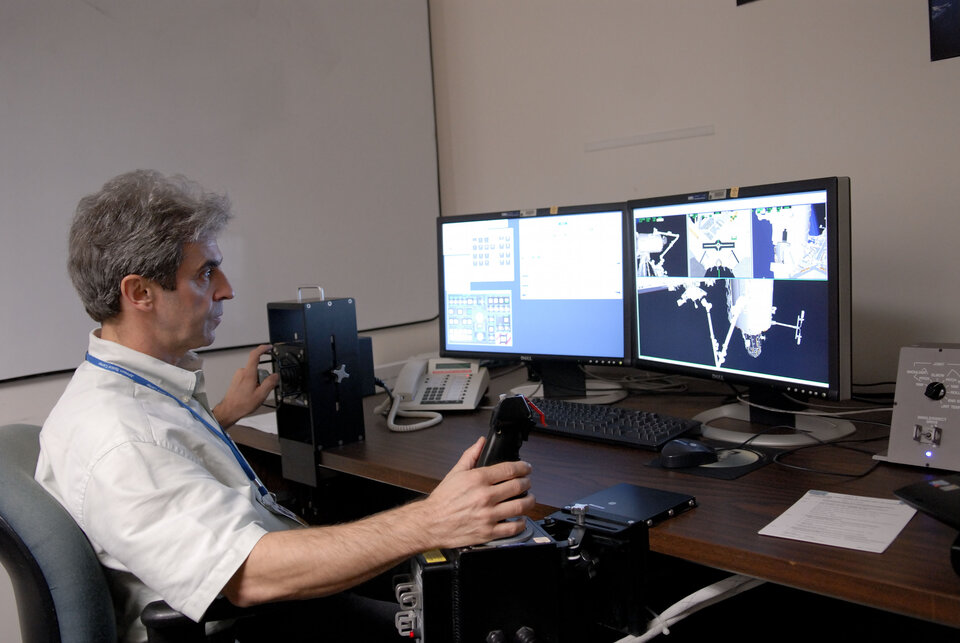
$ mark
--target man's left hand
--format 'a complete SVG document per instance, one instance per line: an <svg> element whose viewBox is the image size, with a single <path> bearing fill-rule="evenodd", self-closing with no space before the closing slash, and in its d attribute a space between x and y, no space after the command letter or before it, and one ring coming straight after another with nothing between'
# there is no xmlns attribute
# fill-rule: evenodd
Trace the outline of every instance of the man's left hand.
<svg viewBox="0 0 960 643"><path fill-rule="evenodd" d="M246 364L235 373L223 400L213 409L213 413L221 427L225 430L260 407L270 393L277 385L279 378L279 374L273 373L260 382L258 376L258 368L260 357L272 349L269 344L259 346L251 351Z"/></svg>

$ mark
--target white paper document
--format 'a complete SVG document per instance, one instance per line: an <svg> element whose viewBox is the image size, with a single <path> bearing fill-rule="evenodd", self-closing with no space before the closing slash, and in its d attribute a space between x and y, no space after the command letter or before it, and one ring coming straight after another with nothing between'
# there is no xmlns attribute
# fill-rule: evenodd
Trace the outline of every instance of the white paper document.
<svg viewBox="0 0 960 643"><path fill-rule="evenodd" d="M877 553L882 553L896 537L914 515L915 510L901 501L894 499L881 499L811 490L786 511L758 532L762 535L778 537Z"/></svg>
<svg viewBox="0 0 960 643"><path fill-rule="evenodd" d="M265 413L247 416L238 423L267 433L278 434L276 412Z"/></svg>

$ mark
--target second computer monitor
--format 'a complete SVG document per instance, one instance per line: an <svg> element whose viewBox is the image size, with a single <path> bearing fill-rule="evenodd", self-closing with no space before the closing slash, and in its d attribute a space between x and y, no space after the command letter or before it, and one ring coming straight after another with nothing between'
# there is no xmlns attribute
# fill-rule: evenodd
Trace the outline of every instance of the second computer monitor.
<svg viewBox="0 0 960 643"><path fill-rule="evenodd" d="M773 426L790 423L802 433L753 437L754 445L787 446L836 439L855 430L850 423L815 419L809 413L772 413L772 409L803 410L803 401L812 398L842 400L850 397L851 352L850 283L850 189L847 177L822 178L650 198L631 202L636 308L634 335L634 363L642 368L700 376L749 387L749 404L724 405L699 416L705 436L738 442L744 435L711 425L714 419L745 419Z"/></svg>
<svg viewBox="0 0 960 643"><path fill-rule="evenodd" d="M850 300L849 181L842 177L825 178L637 200L630 203L633 225L637 312L634 344L639 365L678 371L828 399L846 399L850 392Z"/></svg>

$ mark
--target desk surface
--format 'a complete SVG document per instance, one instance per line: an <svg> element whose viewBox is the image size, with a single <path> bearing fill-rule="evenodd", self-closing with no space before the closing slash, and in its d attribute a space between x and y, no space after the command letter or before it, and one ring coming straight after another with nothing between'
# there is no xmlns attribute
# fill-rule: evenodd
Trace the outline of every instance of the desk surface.
<svg viewBox="0 0 960 643"><path fill-rule="evenodd" d="M708 566L955 627L960 627L960 577L952 571L948 552L957 532L919 511L883 555L757 535L758 531L811 489L891 499L896 488L934 476L914 467L883 463L866 477L854 478L795 470L772 463L735 480L718 480L648 466L655 453L533 433L520 452L533 465L532 490L538 501L535 518L540 518L577 499L621 482L693 494L700 506L650 529L650 550ZM365 399L366 441L324 451L321 460L323 467L418 491L429 493L456 461L462 452L488 429L490 410L448 415L437 427L409 433L392 433L372 410L383 396ZM821 470L858 473L875 464L869 455L824 445L789 456L789 463ZM717 403L717 397L689 395L661 395L630 399L623 404L688 417ZM236 438L268 451L276 439L245 435ZM885 431L864 424L853 438L884 435ZM516 381L494 379L490 391L495 394ZM879 453L886 449L886 439L860 445ZM690 382L695 389L704 383Z"/></svg>

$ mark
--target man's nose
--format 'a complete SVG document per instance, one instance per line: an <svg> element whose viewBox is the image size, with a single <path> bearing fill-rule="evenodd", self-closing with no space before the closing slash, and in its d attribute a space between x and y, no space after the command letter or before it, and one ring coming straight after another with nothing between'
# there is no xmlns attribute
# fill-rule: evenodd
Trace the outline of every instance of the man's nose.
<svg viewBox="0 0 960 643"><path fill-rule="evenodd" d="M235 295L233 288L229 280L224 273L220 272L219 274L220 278L220 282L217 286L216 295L217 300L233 299Z"/></svg>

